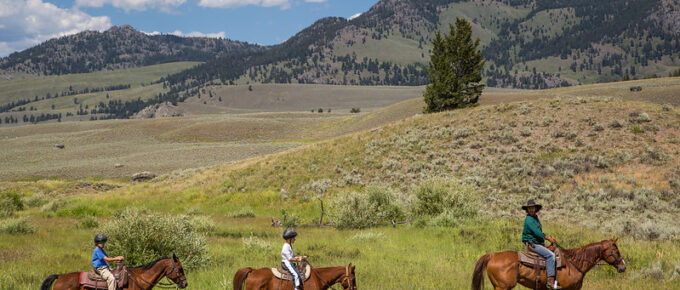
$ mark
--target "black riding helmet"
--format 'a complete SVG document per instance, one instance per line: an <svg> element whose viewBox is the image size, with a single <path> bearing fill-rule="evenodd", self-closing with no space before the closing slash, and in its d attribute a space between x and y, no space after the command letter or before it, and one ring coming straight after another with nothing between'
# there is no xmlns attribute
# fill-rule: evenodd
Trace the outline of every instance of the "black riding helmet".
<svg viewBox="0 0 680 290"><path fill-rule="evenodd" d="M106 235L102 233L99 233L95 235L94 240L95 244L106 243L107 241L107 237Z"/></svg>
<svg viewBox="0 0 680 290"><path fill-rule="evenodd" d="M297 236L298 235L296 231L292 228L287 228L283 233L283 238L284 240L288 240Z"/></svg>

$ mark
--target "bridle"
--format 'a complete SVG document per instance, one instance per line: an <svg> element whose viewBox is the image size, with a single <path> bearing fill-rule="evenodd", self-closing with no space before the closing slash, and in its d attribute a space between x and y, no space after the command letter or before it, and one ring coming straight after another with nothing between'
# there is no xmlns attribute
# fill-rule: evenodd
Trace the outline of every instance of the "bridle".
<svg viewBox="0 0 680 290"><path fill-rule="evenodd" d="M606 262L609 257L613 257L614 258L614 262L613 265L615 266L619 264L619 263L623 261L625 265L625 262L622 256L616 257L618 256L614 255L614 251L615 247L616 249L618 248L615 243L612 244L611 240L608 240L609 248L609 255L605 256L603 260Z"/></svg>
<svg viewBox="0 0 680 290"><path fill-rule="evenodd" d="M152 288L156 287L164 289L179 289L179 284L187 280L184 275L180 276L179 268L175 267L174 258L170 258L172 267L168 272L164 273L161 277L158 282L152 283L146 280L138 274L128 270L128 275L133 274L143 282L147 284ZM178 281L174 281L170 279L169 274L173 274L174 272L176 277L180 277ZM173 283L164 283L159 281L164 277L167 277ZM146 289L138 284L136 279L130 279L136 286L142 289Z"/></svg>

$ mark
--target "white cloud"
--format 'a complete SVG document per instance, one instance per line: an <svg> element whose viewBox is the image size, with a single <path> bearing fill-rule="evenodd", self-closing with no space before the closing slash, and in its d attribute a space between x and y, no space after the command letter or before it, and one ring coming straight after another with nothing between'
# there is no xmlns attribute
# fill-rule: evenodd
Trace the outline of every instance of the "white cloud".
<svg viewBox="0 0 680 290"><path fill-rule="evenodd" d="M108 4L114 7L123 9L126 11L134 10L138 10L143 11L143 10L152 9L156 8L162 11L169 12L172 8L177 7L185 3L187 0L75 0L75 7L101 7Z"/></svg>
<svg viewBox="0 0 680 290"><path fill-rule="evenodd" d="M226 33L223 31L215 33L204 33L196 31L185 33L179 30L176 30L170 33L161 33L158 31L148 32L144 32L145 34L150 35L156 35L167 34L174 35L182 37L198 37L219 38L226 38Z"/></svg>
<svg viewBox="0 0 680 290"><path fill-rule="evenodd" d="M5 56L15 51L22 50L52 38L73 34L86 30L105 30L112 26L108 16L95 17L91 16L75 8L69 9L63 9L49 3L45 3L40 0L27 0L23 1L5 0L0 0L0 57Z"/></svg>

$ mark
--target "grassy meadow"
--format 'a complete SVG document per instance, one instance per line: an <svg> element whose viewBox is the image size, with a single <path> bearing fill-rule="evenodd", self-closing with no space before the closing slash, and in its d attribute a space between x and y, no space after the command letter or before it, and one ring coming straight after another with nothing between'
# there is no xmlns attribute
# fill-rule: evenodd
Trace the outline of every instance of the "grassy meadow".
<svg viewBox="0 0 680 290"><path fill-rule="evenodd" d="M676 78L596 85L543 91L486 91L479 107L421 116L422 101L416 98L360 115L277 112L195 116L170 119L69 123L30 126L34 132L5 127L4 140L25 140L14 147L33 147L38 137L61 127L61 134L107 143L130 138L129 152L141 151L137 162L165 164L172 158L184 169L163 175L148 183L134 183L100 173L96 157L79 165L80 175L55 174L50 178L31 177L40 166L15 165L25 171L0 183L3 205L14 205L15 210L0 211L0 274L0 289L34 289L51 273L88 270L92 235L129 208L178 215L204 223L209 263L187 271L190 289L230 289L234 272L241 267L273 267L278 265L282 228L271 226L271 217L298 224L299 239L294 247L297 254L308 255L315 266L356 264L358 286L363 289L467 289L476 260L486 252L521 249L520 236L523 216L519 206L532 197L545 205L541 215L545 230L569 249L616 236L629 269L621 275L611 266L596 266L586 277L583 289L674 289L680 287L680 157L680 111L672 97L680 81ZM324 223L339 226L340 202L348 196L360 196L377 187L394 195L394 203L403 209L399 221L412 216L419 191L433 181L450 180L472 191L477 211L467 216L414 217L409 224L392 227L389 220L378 220L376 226L359 229L317 228L321 198L329 214ZM187 146L230 144L296 145L228 163L212 155L216 165L191 163L175 151L149 160L144 148L160 141ZM93 146L100 155L111 155L109 147ZM642 84L643 92L630 93L629 86ZM7 164L19 164L6 154ZM80 143L66 144L66 150Z"/></svg>

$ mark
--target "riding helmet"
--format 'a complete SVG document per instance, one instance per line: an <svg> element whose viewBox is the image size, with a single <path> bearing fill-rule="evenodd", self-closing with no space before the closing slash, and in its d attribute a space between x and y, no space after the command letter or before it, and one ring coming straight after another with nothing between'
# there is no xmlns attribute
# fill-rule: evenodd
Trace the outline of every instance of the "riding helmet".
<svg viewBox="0 0 680 290"><path fill-rule="evenodd" d="M296 237L298 235L296 231L292 228L287 228L283 233L283 238L286 240Z"/></svg>
<svg viewBox="0 0 680 290"><path fill-rule="evenodd" d="M97 233L94 238L94 242L97 244L102 243L106 243L107 241L107 237L106 235L102 233Z"/></svg>

